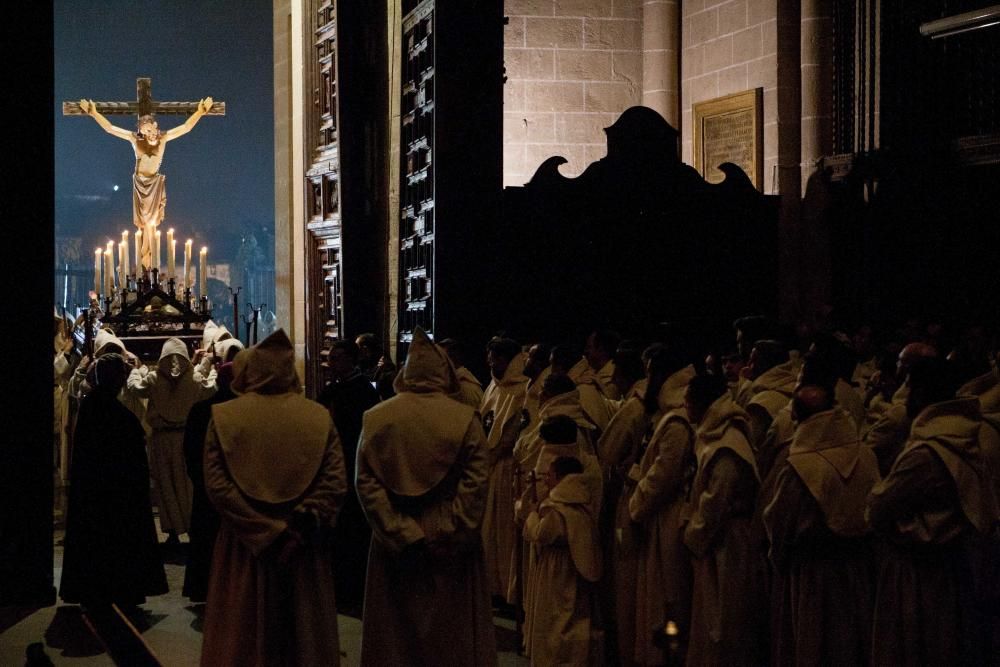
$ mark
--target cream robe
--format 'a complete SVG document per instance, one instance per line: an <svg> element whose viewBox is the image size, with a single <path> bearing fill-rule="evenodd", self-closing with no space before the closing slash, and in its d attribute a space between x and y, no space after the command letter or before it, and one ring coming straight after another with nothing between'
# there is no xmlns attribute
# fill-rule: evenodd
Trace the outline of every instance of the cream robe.
<svg viewBox="0 0 1000 667"><path fill-rule="evenodd" d="M568 456L579 459L584 465L583 481L587 484L589 495L593 504L589 509L595 516L599 516L603 482L600 466L593 452L593 433L595 428L580 407L578 391L574 390L552 398L541 407L538 422L519 438L514 453L518 471L516 490L520 499L515 506L515 518L518 523L523 523L526 517L523 512L530 507L532 492L529 475L533 474L535 496L542 499L549 491L543 479L543 475L553 461L560 456ZM517 545L510 564L510 587L507 598L512 604L522 600L525 613L525 626L529 626L533 603L531 597L533 588L531 583L537 560L537 554L530 544L523 544L523 538L519 537L522 543ZM577 426L577 443L565 444L551 444L542 439L539 430L542 422L556 416L565 416L573 419Z"/></svg>
<svg viewBox="0 0 1000 667"><path fill-rule="evenodd" d="M863 442L871 449L878 459L880 472L883 476L887 475L897 457L902 450L908 436L911 422L906 410L906 397L908 390L902 394L902 387L893 398L892 402L881 410L881 414L862 435Z"/></svg>
<svg viewBox="0 0 1000 667"><path fill-rule="evenodd" d="M693 448L694 432L683 409L676 409L666 414L658 423L639 464L639 479L628 503L629 516L639 527L637 575L635 593L635 641L630 658L640 665L665 665L669 657L653 640L654 635L662 633L667 621L673 621L686 636L690 616L691 594L691 579L690 560L681 540L681 517L696 466Z"/></svg>
<svg viewBox="0 0 1000 667"><path fill-rule="evenodd" d="M864 405L863 398L859 396L856 389L842 379L838 379L835 388L835 398L837 407L848 412L856 426L856 430L859 434L864 425L866 418L866 411Z"/></svg>
<svg viewBox="0 0 1000 667"><path fill-rule="evenodd" d="M206 667L218 665L338 665L340 657L329 533L348 489L340 440L325 408L293 392L263 395L251 392L225 403L214 405L204 453L206 493L220 514L221 524L214 551L207 600L201 663ZM320 530L282 567L268 549L298 513L313 515Z"/></svg>
<svg viewBox="0 0 1000 667"><path fill-rule="evenodd" d="M762 514L771 544L770 555L776 573L772 620L772 664L865 664L870 654L874 591L874 559L865 537L869 530L864 516L867 495L880 478L874 453L860 443L853 418L845 410L835 409L813 415L798 426L787 457L787 465L780 465L772 500Z"/></svg>
<svg viewBox="0 0 1000 667"><path fill-rule="evenodd" d="M869 383L871 378L878 369L876 360L874 357L868 360L858 362L852 376L852 383L855 391L862 400L866 397Z"/></svg>
<svg viewBox="0 0 1000 667"><path fill-rule="evenodd" d="M612 401L616 401L621 399L621 395L617 387L613 381L613 377L615 370L615 366L614 362L610 360L601 368L594 372L593 377L597 382L606 398Z"/></svg>
<svg viewBox="0 0 1000 667"><path fill-rule="evenodd" d="M989 373L983 375L963 385L957 392L957 397L976 397L979 402L983 423L980 429L979 438L979 443L982 454L989 468L994 487L996 497L1000 500L1000 370L995 369Z"/></svg>
<svg viewBox="0 0 1000 667"><path fill-rule="evenodd" d="M453 397L477 411L482 404L484 393L481 385L478 379L466 367L462 366L455 369L460 385L459 393Z"/></svg>
<svg viewBox="0 0 1000 667"><path fill-rule="evenodd" d="M536 512L532 512L525 521L524 538L538 547L536 574L532 579L532 596L531 623L525 625L527 649L533 666L568 666L603 665L601 636L592 619L596 598L594 583L601 577L601 555L597 534L597 516L591 511L595 501L591 494L591 485L580 475L566 475L551 491Z"/></svg>
<svg viewBox="0 0 1000 667"><path fill-rule="evenodd" d="M909 438L888 475L873 489L868 501L868 515L874 529L888 541L879 576L876 601L872 664L914 665L935 664L988 664L984 623L975 603L977 583L968 575L982 537L994 528L998 509L977 438L982 423L976 398L960 398L927 406L913 421Z"/></svg>
<svg viewBox="0 0 1000 667"><path fill-rule="evenodd" d="M750 525L758 483L753 453L747 439L748 427L746 413L734 403L727 392L710 406L696 431L695 451L698 467L692 487L690 515L683 534L684 542L693 554L692 566L693 574L692 613L687 658L687 665L758 665L761 661L766 603L761 586L765 568L757 548L750 539Z"/></svg>
<svg viewBox="0 0 1000 667"><path fill-rule="evenodd" d="M784 407L792 397L796 384L801 361L797 359L791 359L786 362L773 367L752 381L744 400L747 401L740 405L748 412L750 429L749 440L755 453L760 447L768 428L780 409Z"/></svg>
<svg viewBox="0 0 1000 667"><path fill-rule="evenodd" d="M581 358L567 373L568 377L575 382L581 393L581 403L585 411L598 428L598 435L604 431L615 409L613 409L614 401L609 395L609 391L598 377L596 372L592 369L585 358Z"/></svg>
<svg viewBox="0 0 1000 667"><path fill-rule="evenodd" d="M485 392L480 412L483 420L491 462L486 511L482 524L483 539L486 552L487 578L492 594L507 597L510 587L509 565L514 555L517 529L514 523L514 461L512 452L521 428L523 407L528 378L522 374L528 355L520 353L513 358L500 381L493 379Z"/></svg>
<svg viewBox="0 0 1000 667"><path fill-rule="evenodd" d="M480 529L487 495L490 458L483 429L473 409L449 398L459 384L445 355L418 329L402 372L396 377L396 396L366 411L359 441L356 480L357 493L373 531L366 584L361 665L496 665L496 650ZM406 548L423 539L430 558L414 564L399 556Z"/></svg>
<svg viewBox="0 0 1000 667"><path fill-rule="evenodd" d="M643 448L661 417L671 411L682 408L684 392L695 371L692 366L688 366L667 377L657 396L657 413L647 415L641 398L630 399L615 416L598 443L599 457L607 479L602 527L607 527L602 538L606 557L613 565L607 569L601 585L603 605L610 619L608 625L615 628L615 641L622 656L630 656L637 640L635 625L636 598L634 594L638 573L639 546L637 542L636 526L629 515L629 500L639 478L639 462L643 455Z"/></svg>
<svg viewBox="0 0 1000 667"><path fill-rule="evenodd" d="M542 370L534 380L529 380L526 390L524 402L524 417L526 429L537 425L538 419L538 412L540 408L540 398L545 379L552 373L552 367L550 366Z"/></svg>
<svg viewBox="0 0 1000 667"><path fill-rule="evenodd" d="M186 468L183 450L184 429L191 406L212 396L217 389L216 372L208 357L198 368L191 366L184 343L177 338L165 341L156 370L150 370L145 366L131 371L125 388L130 396L148 399L146 420L152 430L149 440L150 463L151 473L156 486L161 530L165 532L186 533L190 522L193 489ZM175 378L170 372L175 358L181 373Z"/></svg>

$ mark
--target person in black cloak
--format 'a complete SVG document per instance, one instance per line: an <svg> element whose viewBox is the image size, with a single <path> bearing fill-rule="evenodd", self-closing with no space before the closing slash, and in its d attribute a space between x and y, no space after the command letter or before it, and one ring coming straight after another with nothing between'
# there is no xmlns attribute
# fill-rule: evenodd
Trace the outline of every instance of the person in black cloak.
<svg viewBox="0 0 1000 667"><path fill-rule="evenodd" d="M328 358L328 367L331 380L321 391L317 401L328 409L341 439L348 478L348 493L334 529L335 586L339 613L361 618L371 531L354 488L357 446L362 427L363 413L380 402L379 393L358 368L359 348L352 340L340 340L333 343Z"/></svg>
<svg viewBox="0 0 1000 667"><path fill-rule="evenodd" d="M63 567L59 594L66 603L78 603L91 608L114 603L125 610L143 604L147 597L169 592L164 569L159 555L157 535L150 500L150 473L145 447L145 434L138 418L116 398L126 381L130 367L120 354L105 354L96 361L93 371L93 390L82 400L74 437L75 450L71 468Z"/></svg>
<svg viewBox="0 0 1000 667"><path fill-rule="evenodd" d="M205 491L203 466L204 444L213 405L227 401L237 397L229 386L233 376L232 364L231 360L218 366L216 379L218 390L213 396L192 406L186 424L183 444L186 468L193 487L192 513L189 533L190 541L182 593L194 603L206 602L213 547L219 527L220 518Z"/></svg>

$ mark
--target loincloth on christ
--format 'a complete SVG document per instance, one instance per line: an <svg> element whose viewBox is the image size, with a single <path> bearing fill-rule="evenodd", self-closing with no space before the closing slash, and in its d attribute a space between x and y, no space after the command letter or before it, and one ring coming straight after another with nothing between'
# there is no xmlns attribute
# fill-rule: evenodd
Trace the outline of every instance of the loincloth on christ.
<svg viewBox="0 0 1000 667"><path fill-rule="evenodd" d="M138 229L145 230L151 224L157 227L164 217L166 199L165 184L165 176L158 173L147 177L136 172L133 176L133 222Z"/></svg>

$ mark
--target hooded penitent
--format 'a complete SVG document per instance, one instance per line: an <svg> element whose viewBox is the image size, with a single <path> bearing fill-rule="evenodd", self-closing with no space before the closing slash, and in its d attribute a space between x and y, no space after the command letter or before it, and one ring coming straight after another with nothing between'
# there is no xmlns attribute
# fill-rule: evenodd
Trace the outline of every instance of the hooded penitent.
<svg viewBox="0 0 1000 667"><path fill-rule="evenodd" d="M856 434L856 423L846 410L834 409L813 415L799 425L792 441L787 459L821 508L828 527L833 533L845 537L862 536L868 529L864 516L866 498L871 489L879 480L877 461L870 449L861 444Z"/></svg>
<svg viewBox="0 0 1000 667"><path fill-rule="evenodd" d="M513 447L527 388L528 379L523 373L527 357L526 353L518 353L509 363L502 377L498 380L494 378L486 389L480 412L484 420L484 427L487 432L489 448L494 449L502 444L508 447Z"/></svg>
<svg viewBox="0 0 1000 667"><path fill-rule="evenodd" d="M300 391L301 385L295 367L294 348L284 331L279 329L258 344L237 354L233 361L233 379L231 387L235 393L240 394L255 392L263 394L276 394Z"/></svg>
<svg viewBox="0 0 1000 667"><path fill-rule="evenodd" d="M979 434L981 419L978 400L974 398L960 398L931 405L923 410L913 421L909 439L897 460L897 465L908 452L920 447L928 447L938 456L955 482L959 495L962 512L979 533L988 534L992 529L998 515L997 504L992 486L988 477L988 469L979 446ZM921 532L920 527L915 525L909 528L902 521L897 524L900 530L917 534ZM914 517L914 522L920 523L920 517Z"/></svg>
<svg viewBox="0 0 1000 667"><path fill-rule="evenodd" d="M565 416L571 418L577 424L578 432L576 444L581 453L593 454L594 435L596 427L581 407L579 391L575 389L550 398L540 409L536 420L527 431L522 432L515 446L513 453L523 474L533 469L540 473L547 469L548 464L557 457L549 456L541 468L536 468L541 451L546 444L540 434L541 423L555 416Z"/></svg>
<svg viewBox="0 0 1000 667"><path fill-rule="evenodd" d="M209 320L205 325L203 332L201 349L207 350L211 350L217 342L234 338L225 326L217 324L213 320Z"/></svg>
<svg viewBox="0 0 1000 667"><path fill-rule="evenodd" d="M214 354L221 360L226 361L228 356L233 355L234 357L236 353L245 349L244 345L239 339L230 337L217 341L214 346ZM227 360L232 361L231 357Z"/></svg>
<svg viewBox="0 0 1000 667"><path fill-rule="evenodd" d="M459 384L446 355L421 330L416 328L404 367L394 382L397 394L365 412L357 453L356 490L373 533L367 571L360 662L364 665L414 664L455 665L486 665L496 660L495 637L483 564L483 555L479 532L487 489L488 459L484 434L472 408L448 397ZM419 544L425 544L429 558L406 559L402 555L420 551ZM455 619L461 619L461 631L456 633Z"/></svg>
<svg viewBox="0 0 1000 667"><path fill-rule="evenodd" d="M798 359L792 359L774 367L763 373L752 382L749 389L749 399L747 405L761 405L773 419L779 410L787 404L793 393L797 382L798 372L802 361Z"/></svg>
<svg viewBox="0 0 1000 667"><path fill-rule="evenodd" d="M540 504L540 511L550 509L559 512L565 522L570 552L574 565L582 578L595 583L601 576L601 552L597 539L597 518L594 512L591 486L582 474L566 475L550 492L547 498Z"/></svg>
<svg viewBox="0 0 1000 667"><path fill-rule="evenodd" d="M458 389L458 380L447 355L419 329L414 335L406 361L393 386L397 395L382 404L386 408L365 412L363 428L365 443L358 452L384 484L395 493L404 496L420 496L442 481L454 463L464 435L474 414L471 408L448 397Z"/></svg>
<svg viewBox="0 0 1000 667"><path fill-rule="evenodd" d="M234 377L230 388L241 395L238 399L212 406L212 417L231 477L242 492L253 499L269 503L282 503L300 497L316 477L330 433L330 416L323 407L301 395L294 363L294 347L283 330L278 330L260 343L238 354L233 363ZM292 438L287 427L288 422L298 425ZM283 415L281 420L274 419L274 415Z"/></svg>
<svg viewBox="0 0 1000 667"><path fill-rule="evenodd" d="M699 475L705 470L713 457L722 449L728 449L749 465L757 477L756 462L747 440L748 431L746 412L737 406L727 394L712 404L697 427L695 452L697 459ZM699 485L696 479L695 486Z"/></svg>
<svg viewBox="0 0 1000 667"><path fill-rule="evenodd" d="M94 349L95 357L113 351L117 350L120 354L125 355L127 350L122 342L112 331L105 329L100 329L97 333L94 339Z"/></svg>
<svg viewBox="0 0 1000 667"><path fill-rule="evenodd" d="M338 665L340 658L333 573L333 544L330 531L347 490L342 448L328 412L323 406L300 395L293 347L283 330L278 330L259 344L240 353L234 363L235 375L231 385L243 395L211 406L212 422L204 441L203 469L206 493L221 517L209 576L201 665Z"/></svg>

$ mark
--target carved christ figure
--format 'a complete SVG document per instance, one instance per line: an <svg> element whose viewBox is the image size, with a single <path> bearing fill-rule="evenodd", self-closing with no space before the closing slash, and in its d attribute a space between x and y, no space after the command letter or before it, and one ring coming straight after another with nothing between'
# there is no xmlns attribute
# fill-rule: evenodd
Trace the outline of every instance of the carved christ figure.
<svg viewBox="0 0 1000 667"><path fill-rule="evenodd" d="M164 217L166 199L165 186L165 176L159 172L166 143L189 132L212 107L213 101L211 97L207 97L198 102L198 109L182 124L164 132L160 130L154 116L149 114L139 116L136 133L114 125L98 111L92 100L80 100L79 105L81 110L95 119L100 126L111 135L129 141L134 150L136 160L133 178L133 222L142 233L142 265L148 268L152 266L152 238Z"/></svg>

